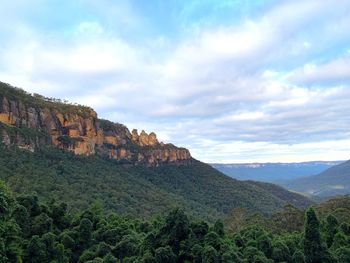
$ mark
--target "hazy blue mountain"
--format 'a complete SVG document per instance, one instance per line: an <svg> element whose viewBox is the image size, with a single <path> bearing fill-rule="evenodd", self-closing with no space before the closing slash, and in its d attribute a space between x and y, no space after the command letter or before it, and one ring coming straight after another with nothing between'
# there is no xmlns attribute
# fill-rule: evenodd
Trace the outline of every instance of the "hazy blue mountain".
<svg viewBox="0 0 350 263"><path fill-rule="evenodd" d="M287 180L295 179L306 176L318 174L322 172L335 165L337 165L345 161L314 161L310 162L290 163L252 163L230 164L211 164L211 166L231 177L242 180L251 180L276 183L280 184Z"/></svg>
<svg viewBox="0 0 350 263"><path fill-rule="evenodd" d="M282 184L287 188L296 191L313 195L321 197L329 197L331 196L349 194L350 192L350 161L347 161L332 167L326 170L319 174L310 176L303 177L288 181Z"/></svg>

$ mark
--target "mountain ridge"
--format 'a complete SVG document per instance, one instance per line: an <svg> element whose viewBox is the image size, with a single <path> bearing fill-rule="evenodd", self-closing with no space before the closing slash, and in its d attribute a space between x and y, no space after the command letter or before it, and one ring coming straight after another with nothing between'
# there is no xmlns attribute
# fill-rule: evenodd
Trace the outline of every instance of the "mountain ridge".
<svg viewBox="0 0 350 263"><path fill-rule="evenodd" d="M2 142L7 146L14 144L21 148L33 151L42 145L50 144L62 149L72 151L76 154L89 155L96 154L110 158L121 162L135 164L143 164L153 166L161 165L165 163L184 164L189 163L193 160L188 149L177 147L172 144L165 144L158 141L156 134L152 132L148 135L143 129L140 134L135 129L130 132L128 128L121 124L98 118L96 112L92 109L85 106L68 104L56 99L46 98L37 94L30 94L21 89L15 88L5 83L0 82L0 127L0 133Z"/></svg>
<svg viewBox="0 0 350 263"><path fill-rule="evenodd" d="M15 193L26 194L36 193L43 200L57 199L66 202L75 210L87 209L89 205L98 200L106 209L126 215L148 217L176 207L181 207L196 218L202 218L211 221L222 218L236 208L242 207L251 213L259 212L268 215L281 209L289 203L299 208L304 208L314 203L302 195L296 195L290 200L290 192L282 188L277 189L278 193L270 191L271 184L261 185L254 183L233 179L221 173L210 166L195 160L189 165L171 165L167 164L159 166L129 165L123 165L115 160L95 155L88 156L76 155L72 152L50 146L34 152L27 151L14 146L4 150L4 145L0 143L0 176Z"/></svg>
<svg viewBox="0 0 350 263"><path fill-rule="evenodd" d="M287 181L282 185L289 189L303 193L309 194L321 197L330 197L332 196L350 194L350 160L349 160L329 168L321 173L313 175L297 178L293 180Z"/></svg>
<svg viewBox="0 0 350 263"><path fill-rule="evenodd" d="M209 164L212 166L227 175L234 178L241 180L254 180L258 181L274 183L282 185L284 181L292 179L310 175L317 174L335 165L336 165L341 163L345 161L310 161L306 162L297 162L285 163L281 162L273 163L275 162L263 163L215 163Z"/></svg>
<svg viewBox="0 0 350 263"><path fill-rule="evenodd" d="M42 198L46 200L53 198L66 201L70 206L77 209L86 208L96 200L100 201L110 210L121 213L148 217L155 213L161 213L175 206L182 207L195 216L212 220L222 217L235 208L244 207L251 213L258 212L265 214L271 214L289 203L299 207L306 207L312 203L308 198L294 194L290 201L290 192L282 188L277 189L269 185L259 185L230 178L210 166L192 158L187 149L158 142L155 134L138 133L134 129L131 133L124 125L97 118L97 114L89 107L66 104L58 100L45 98L39 95L31 95L22 90L15 89L7 84L0 83L0 136L0 177L17 193L30 193L35 192Z"/></svg>

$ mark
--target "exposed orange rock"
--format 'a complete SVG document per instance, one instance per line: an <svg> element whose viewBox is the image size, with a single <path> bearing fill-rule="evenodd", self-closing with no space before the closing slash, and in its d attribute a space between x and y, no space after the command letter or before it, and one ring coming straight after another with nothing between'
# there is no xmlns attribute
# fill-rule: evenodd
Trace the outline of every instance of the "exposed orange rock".
<svg viewBox="0 0 350 263"><path fill-rule="evenodd" d="M160 142L158 142L156 134L153 132L151 132L148 137L148 145L152 145L151 146L158 144Z"/></svg>
<svg viewBox="0 0 350 263"><path fill-rule="evenodd" d="M104 138L105 142L113 145L117 145L117 138L113 136L105 136Z"/></svg>
<svg viewBox="0 0 350 263"><path fill-rule="evenodd" d="M119 151L119 155L118 153L119 158L126 158L127 156L127 150L123 148L122 147Z"/></svg>
<svg viewBox="0 0 350 263"><path fill-rule="evenodd" d="M95 153L95 146L94 141L89 138L87 138L83 139L82 137L82 141L77 141L74 145L73 149L75 154L86 155L91 155Z"/></svg>
<svg viewBox="0 0 350 263"><path fill-rule="evenodd" d="M13 118L10 113L0 113L0 121L6 124L10 125L14 125L16 123L14 119Z"/></svg>
<svg viewBox="0 0 350 263"><path fill-rule="evenodd" d="M145 146L149 144L148 135L143 129L141 133L140 132L139 141L139 145L141 146Z"/></svg>
<svg viewBox="0 0 350 263"><path fill-rule="evenodd" d="M135 128L131 133L128 128L121 124L116 124L105 121L109 125L101 125L102 120L99 120L95 111L89 109L88 114L80 114L78 109L74 112L61 112L57 107L49 108L47 107L41 108L26 104L20 100L10 100L4 96L0 101L0 122L19 128L29 128L48 136L32 138L21 138L22 134L17 134L14 138L10 137L4 129L0 133L2 142L6 145L15 144L24 149L32 150L43 145L51 144L58 147L72 151L76 154L88 155L97 154L105 156L120 161L125 161L136 164L155 165L160 165L163 163L185 163L191 161L191 155L187 149L179 148L169 144L159 143L156 134L152 132L148 135L144 130L139 135Z"/></svg>
<svg viewBox="0 0 350 263"><path fill-rule="evenodd" d="M80 135L80 134L79 130L75 129L69 129L68 135L71 137L79 137Z"/></svg>
<svg viewBox="0 0 350 263"><path fill-rule="evenodd" d="M133 142L138 142L139 138L138 132L137 129L133 129L131 134L131 138Z"/></svg>
<svg viewBox="0 0 350 263"><path fill-rule="evenodd" d="M103 130L99 129L98 131L97 129L95 141L97 145L102 145L104 141L105 136L104 135Z"/></svg>
<svg viewBox="0 0 350 263"><path fill-rule="evenodd" d="M64 124L65 120L64 116L62 115L64 114L62 114L58 112L57 114L56 112L56 116L62 126L66 125Z"/></svg>

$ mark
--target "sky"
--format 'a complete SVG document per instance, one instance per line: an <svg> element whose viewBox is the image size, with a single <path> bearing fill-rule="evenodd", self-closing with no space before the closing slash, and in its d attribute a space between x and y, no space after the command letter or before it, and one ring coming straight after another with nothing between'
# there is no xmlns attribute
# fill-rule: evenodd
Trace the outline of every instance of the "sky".
<svg viewBox="0 0 350 263"><path fill-rule="evenodd" d="M193 156L201 161L222 163L261 162L292 162L318 160L345 160L350 158L350 1L346 0L239 0L37 0L0 0L0 81L49 97L59 98L86 105L95 109L100 117L125 124L128 128L156 132L160 140L188 148Z"/></svg>

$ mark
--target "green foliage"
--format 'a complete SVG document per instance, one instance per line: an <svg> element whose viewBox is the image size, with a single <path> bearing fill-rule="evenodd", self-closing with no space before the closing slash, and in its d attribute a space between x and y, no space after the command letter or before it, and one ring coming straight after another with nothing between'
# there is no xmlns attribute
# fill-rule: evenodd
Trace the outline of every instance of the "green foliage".
<svg viewBox="0 0 350 263"><path fill-rule="evenodd" d="M306 213L305 231L304 238L304 252L306 257L306 261L309 263L317 263L322 261L324 255L322 246L321 242L320 229L320 224L313 208L309 208Z"/></svg>
<svg viewBox="0 0 350 263"><path fill-rule="evenodd" d="M203 254L202 259L203 257L203 263L218 263L219 261L219 256L217 250L213 247L209 245L208 245L204 247Z"/></svg>
<svg viewBox="0 0 350 263"><path fill-rule="evenodd" d="M108 253L103 259L103 263L117 263L117 259L112 255L114 254Z"/></svg>
<svg viewBox="0 0 350 263"><path fill-rule="evenodd" d="M165 165L160 167L126 166L117 163L112 160L94 156L89 157L74 155L73 153L53 148L43 148L33 153L15 148L5 148L0 142L0 179L4 180L15 193L24 193L29 194L33 200L25 200L26 197L20 202L27 210L30 215L37 212L38 197L30 195L35 192L42 199L50 203L51 199L61 200L69 205L65 208L56 207L53 211L52 219L60 221L53 224L62 230L66 220L60 216L62 209L71 209L75 211L88 208L91 203L98 201L105 210L117 212L126 215L149 218L156 214L160 214L180 206L192 218L198 218L213 222L227 214L234 208L245 207L248 212L257 211L264 214L270 214L283 206L285 201L273 195L266 190L250 183L237 181L227 177L205 164L195 161L190 165L185 166Z"/></svg>
<svg viewBox="0 0 350 263"><path fill-rule="evenodd" d="M335 252L336 258L338 259L338 263L348 263L350 258L350 248L348 247L342 247L338 248Z"/></svg>
<svg viewBox="0 0 350 263"><path fill-rule="evenodd" d="M138 237L135 235L128 234L124 236L123 236L121 240L115 246L113 250L113 253L121 260L126 257L129 257L134 255L138 253L139 243Z"/></svg>
<svg viewBox="0 0 350 263"><path fill-rule="evenodd" d="M222 221L223 220L217 220L214 225L213 228L214 232L215 232L221 237L223 237L225 233L224 232L224 225Z"/></svg>
<svg viewBox="0 0 350 263"><path fill-rule="evenodd" d="M33 220L31 226L31 233L35 235L41 235L50 231L51 231L52 226L52 222L53 220L45 213L41 213L41 214L33 218Z"/></svg>
<svg viewBox="0 0 350 263"><path fill-rule="evenodd" d="M260 251L262 251L265 255L267 257L271 257L273 252L272 240L271 239L268 235L264 234L261 234L257 239L257 245Z"/></svg>
<svg viewBox="0 0 350 263"><path fill-rule="evenodd" d="M45 132L37 130L24 127L19 128L15 126L11 126L4 123L0 122L0 132L5 131L8 135L11 143L12 142L16 141L16 138L19 137L23 139L25 143L30 144L36 145L37 141L41 140L46 143L49 139L48 135Z"/></svg>
<svg viewBox="0 0 350 263"><path fill-rule="evenodd" d="M291 205L286 205L282 210L275 213L268 217L264 217L259 214L250 214L244 209L235 209L225 218L224 222L226 231L232 234L238 233L242 229L254 225L259 225L263 227L267 230L275 234L280 234L302 232L304 229L305 218L304 211L296 208ZM317 214L321 221L322 235L323 242L331 242L333 235L334 237L341 228L344 233L350 234L350 226L345 222L348 222L350 217L350 196L345 196L332 199L320 204L313 206Z"/></svg>
<svg viewBox="0 0 350 263"><path fill-rule="evenodd" d="M37 196L23 195L13 199L11 192L0 182L0 196L7 202L2 201L5 212L0 221L0 262L33 262L48 263L89 262L106 263L127 262L154 263L163 262L184 263L188 262L199 263L207 262L214 263L244 263L248 262L259 263L288 262L292 263L319 262L338 262L342 263L349 262L350 252L349 218L340 225L338 218L330 211L320 224L313 208L306 212L305 228L304 232L274 234L257 225L245 226L238 233L232 234L226 233L223 222L219 220L212 225L202 221L193 221L179 208L171 210L165 215L148 221L137 218L126 218L113 213L106 214L99 205L93 205L88 209L73 213L69 213L66 204L51 200L45 204L38 200ZM323 243L322 237L328 240L330 234L334 235L331 247L327 247ZM273 222L273 217L264 219ZM303 235L304 241L300 242Z"/></svg>
<svg viewBox="0 0 350 263"><path fill-rule="evenodd" d="M286 242L280 241L279 240L273 244L272 255L272 257L275 261L280 262L289 262L291 258L290 252L288 246L284 243Z"/></svg>
<svg viewBox="0 0 350 263"><path fill-rule="evenodd" d="M238 263L242 262L242 260L235 252L231 251L232 252L226 252L222 255L221 260L222 263Z"/></svg>
<svg viewBox="0 0 350 263"><path fill-rule="evenodd" d="M164 227L161 230L161 235L165 237L166 237L165 242L166 245L168 245L172 246L175 250L177 253L179 250L181 241L186 240L189 234L189 221L187 217L182 210L178 209L176 209L170 213L166 218Z"/></svg>
<svg viewBox="0 0 350 263"><path fill-rule="evenodd" d="M114 130L116 126L120 127L124 129L127 128L123 125L118 123L114 123L108 120L103 119L99 119L99 125L102 130L107 131L112 131Z"/></svg>
<svg viewBox="0 0 350 263"><path fill-rule="evenodd" d="M25 262L38 263L45 262L47 261L46 256L46 247L44 243L42 241L39 236L33 236L29 242L29 243L25 251L25 258L24 256Z"/></svg>
<svg viewBox="0 0 350 263"><path fill-rule="evenodd" d="M19 88L13 87L6 83L0 82L0 100L3 96L11 100L20 101L28 107L37 108L47 108L53 110L57 110L63 113L70 113L77 114L83 116L88 116L91 114L92 108L76 104L69 104L68 101L62 101L58 99L50 98L45 97L38 94L31 94Z"/></svg>
<svg viewBox="0 0 350 263"><path fill-rule="evenodd" d="M79 247L84 248L89 246L91 241L92 235L93 226L91 221L89 219L85 218L83 218L80 222L80 224L78 230L78 242L77 242Z"/></svg>
<svg viewBox="0 0 350 263"><path fill-rule="evenodd" d="M30 225L30 216L26 208L22 205L18 204L14 209L13 214L12 212L13 217L20 228L24 236L28 236L30 233L31 226Z"/></svg>
<svg viewBox="0 0 350 263"><path fill-rule="evenodd" d="M9 208L10 210L11 197L8 189L1 180L0 183L0 220L4 220L8 215L10 211Z"/></svg>
<svg viewBox="0 0 350 263"><path fill-rule="evenodd" d="M327 216L325 225L326 233L326 242L329 249L332 245L334 240L334 236L336 235L338 226L339 226L338 219L337 221L336 217L331 214Z"/></svg>
<svg viewBox="0 0 350 263"><path fill-rule="evenodd" d="M165 262L174 263L176 262L176 256L172 250L170 246L165 246L167 247L160 247L155 250L155 259L157 263L161 263Z"/></svg>
<svg viewBox="0 0 350 263"><path fill-rule="evenodd" d="M206 235L204 240L205 244L212 247L216 249L219 249L221 245L222 240L218 234L216 232L212 231Z"/></svg>
<svg viewBox="0 0 350 263"><path fill-rule="evenodd" d="M305 256L303 252L299 250L298 250L293 254L292 258L292 262L299 263L303 263L307 262L305 260Z"/></svg>

